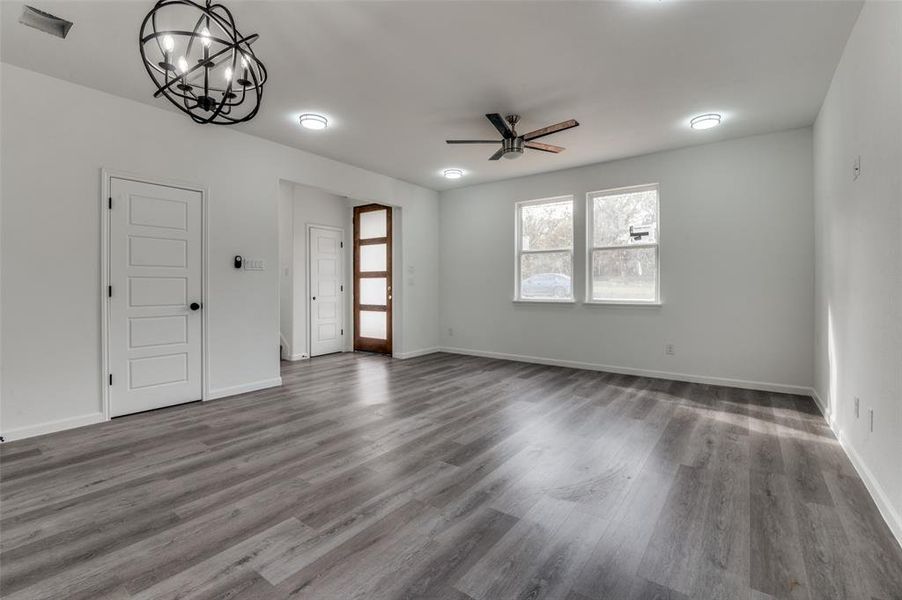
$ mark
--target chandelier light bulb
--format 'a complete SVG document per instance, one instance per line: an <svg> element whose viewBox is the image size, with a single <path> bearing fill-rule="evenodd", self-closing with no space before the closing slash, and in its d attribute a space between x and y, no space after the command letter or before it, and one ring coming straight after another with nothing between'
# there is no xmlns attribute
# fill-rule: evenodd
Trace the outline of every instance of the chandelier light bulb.
<svg viewBox="0 0 902 600"><path fill-rule="evenodd" d="M227 67L225 70L225 80L227 81L231 81L233 76L233 72L231 67Z"/></svg>
<svg viewBox="0 0 902 600"><path fill-rule="evenodd" d="M173 51L175 44L173 37L171 35L167 35L162 38L161 45L164 51L168 53Z"/></svg>
<svg viewBox="0 0 902 600"><path fill-rule="evenodd" d="M184 56L180 56L178 60L178 68L181 73L186 73L189 68L188 62Z"/></svg>
<svg viewBox="0 0 902 600"><path fill-rule="evenodd" d="M209 48L212 42L209 29L206 27L204 27L201 32L200 37L201 44L206 48Z"/></svg>

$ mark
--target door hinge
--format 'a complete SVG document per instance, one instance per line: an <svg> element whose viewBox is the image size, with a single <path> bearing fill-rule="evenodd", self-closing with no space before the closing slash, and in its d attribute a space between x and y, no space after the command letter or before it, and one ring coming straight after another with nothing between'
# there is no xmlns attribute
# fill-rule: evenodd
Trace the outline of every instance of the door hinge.
<svg viewBox="0 0 902 600"><path fill-rule="evenodd" d="M109 374L109 385L112 386L113 382L113 375L111 374Z"/></svg>
<svg viewBox="0 0 902 600"><path fill-rule="evenodd" d="M108 297L112 297L113 293L112 289L113 289L111 285L109 286L108 287Z"/></svg>
<svg viewBox="0 0 902 600"><path fill-rule="evenodd" d="M340 335L343 335L344 334L343 329L340 330Z"/></svg>
<svg viewBox="0 0 902 600"><path fill-rule="evenodd" d="M108 208L111 209L112 209L112 197L109 197L108 200Z"/></svg>
<svg viewBox="0 0 902 600"><path fill-rule="evenodd" d="M340 291L344 292L343 291L343 285L340 285Z"/></svg>
<svg viewBox="0 0 902 600"><path fill-rule="evenodd" d="M341 241L340 244L340 248L343 248L343 241Z"/></svg>

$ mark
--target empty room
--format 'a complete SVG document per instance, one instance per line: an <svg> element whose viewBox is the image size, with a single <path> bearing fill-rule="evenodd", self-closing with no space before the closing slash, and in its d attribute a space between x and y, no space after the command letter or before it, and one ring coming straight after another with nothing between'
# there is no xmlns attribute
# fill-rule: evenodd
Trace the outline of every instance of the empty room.
<svg viewBox="0 0 902 600"><path fill-rule="evenodd" d="M902 600L902 0L0 0L0 600Z"/></svg>

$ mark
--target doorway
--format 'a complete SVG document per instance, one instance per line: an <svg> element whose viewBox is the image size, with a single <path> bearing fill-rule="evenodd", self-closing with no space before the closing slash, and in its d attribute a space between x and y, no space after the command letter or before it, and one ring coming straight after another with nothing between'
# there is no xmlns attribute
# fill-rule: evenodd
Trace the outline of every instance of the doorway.
<svg viewBox="0 0 902 600"><path fill-rule="evenodd" d="M310 225L308 229L308 266L310 298L309 307L310 357L339 352L345 350L343 318L345 310L343 276L343 242L344 234L343 230L331 227Z"/></svg>
<svg viewBox="0 0 902 600"><path fill-rule="evenodd" d="M122 177L109 176L105 212L105 333L107 414L113 417L199 400L203 398L203 191L159 184Z"/></svg>
<svg viewBox="0 0 902 600"><path fill-rule="evenodd" d="M392 207L376 204L355 207L353 215L354 247L353 265L354 275L354 297L353 308L354 330L354 350L390 354L392 350Z"/></svg>

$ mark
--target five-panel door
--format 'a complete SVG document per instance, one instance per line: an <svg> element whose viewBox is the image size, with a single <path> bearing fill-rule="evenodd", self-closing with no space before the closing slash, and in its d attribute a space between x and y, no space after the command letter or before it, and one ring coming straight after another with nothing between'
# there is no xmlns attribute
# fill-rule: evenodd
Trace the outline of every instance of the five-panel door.
<svg viewBox="0 0 902 600"><path fill-rule="evenodd" d="M109 288L108 292L110 404L112 417L202 399L202 197L201 192L111 177L109 215Z"/></svg>

